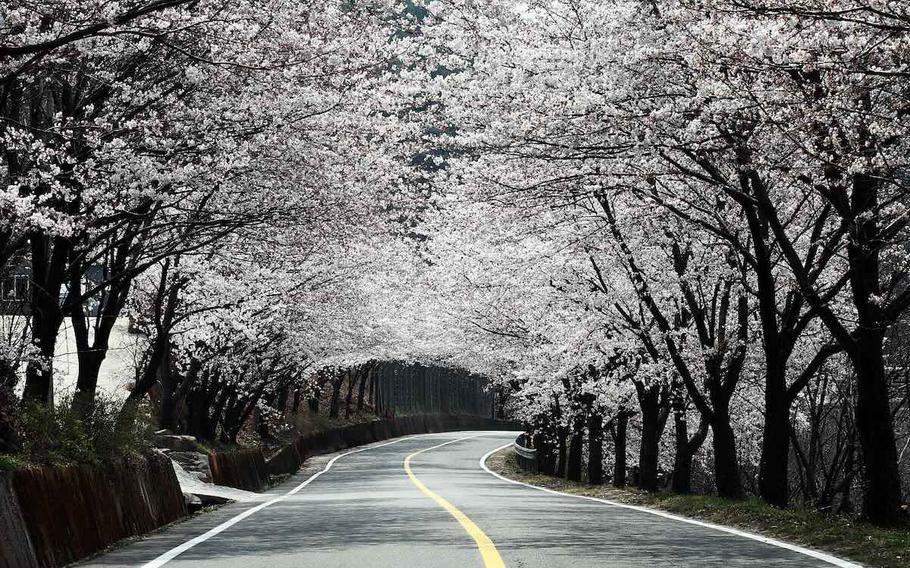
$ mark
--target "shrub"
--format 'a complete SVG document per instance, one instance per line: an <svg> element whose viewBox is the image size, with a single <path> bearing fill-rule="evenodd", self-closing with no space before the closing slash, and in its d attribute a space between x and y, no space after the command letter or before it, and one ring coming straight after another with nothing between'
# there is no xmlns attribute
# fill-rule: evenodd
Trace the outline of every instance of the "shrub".
<svg viewBox="0 0 910 568"><path fill-rule="evenodd" d="M70 397L64 397L53 407L27 402L19 404L18 421L22 443L21 458L30 463L43 465L96 464L127 456L137 456L147 449L152 429L152 425L147 408L142 407L129 413L121 412L120 405L105 397L98 397L93 407L84 413L73 410Z"/></svg>

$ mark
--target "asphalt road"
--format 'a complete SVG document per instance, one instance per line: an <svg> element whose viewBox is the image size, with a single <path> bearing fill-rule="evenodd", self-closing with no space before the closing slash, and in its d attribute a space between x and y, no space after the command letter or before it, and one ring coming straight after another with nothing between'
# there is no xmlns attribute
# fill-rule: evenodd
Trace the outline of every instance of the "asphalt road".
<svg viewBox="0 0 910 568"><path fill-rule="evenodd" d="M403 438L370 446L352 453L318 457L293 478L264 495L261 503L236 503L172 526L156 534L89 561L82 566L136 566L264 568L499 567L591 568L596 567L818 567L832 564L795 551L734 534L633 509L546 492L502 480L481 468L480 459L490 451L512 441L516 434L500 432L460 432ZM312 479L331 462L330 469Z"/></svg>

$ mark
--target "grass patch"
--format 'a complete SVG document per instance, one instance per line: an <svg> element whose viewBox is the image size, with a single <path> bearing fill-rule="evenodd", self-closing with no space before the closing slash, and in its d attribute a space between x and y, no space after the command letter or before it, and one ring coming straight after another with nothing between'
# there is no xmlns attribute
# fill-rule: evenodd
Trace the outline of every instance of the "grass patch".
<svg viewBox="0 0 910 568"><path fill-rule="evenodd" d="M0 471L11 471L25 466L26 462L22 460L19 456L10 454L0 454Z"/></svg>
<svg viewBox="0 0 910 568"><path fill-rule="evenodd" d="M624 503L649 507L700 520L734 527L823 551L867 565L885 568L910 568L910 527L880 528L850 517L823 514L815 511L796 508L780 509L772 507L757 499L731 501L714 496L643 492L632 488L617 489L610 486L595 486L544 475L526 473L518 467L513 449L505 449L490 457L487 463L490 469L508 478L567 493L602 498Z"/></svg>

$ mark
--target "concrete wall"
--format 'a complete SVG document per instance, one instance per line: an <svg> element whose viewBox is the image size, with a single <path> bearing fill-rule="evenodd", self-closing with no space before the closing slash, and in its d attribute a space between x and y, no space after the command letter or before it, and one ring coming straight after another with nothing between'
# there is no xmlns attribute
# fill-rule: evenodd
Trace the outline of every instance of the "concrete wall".
<svg viewBox="0 0 910 568"><path fill-rule="evenodd" d="M212 480L214 484L252 491L261 491L269 486L269 471L262 452L259 448L226 452L210 453L209 462L212 473Z"/></svg>
<svg viewBox="0 0 910 568"><path fill-rule="evenodd" d="M11 543L11 549L0 553L0 566L32 567L52 567L65 565L95 553L124 538L146 533L187 515L184 499L170 462L166 457L156 454L134 461L123 460L103 467L79 466L18 469L6 476L6 484L0 482L0 525L3 531L3 544Z"/></svg>
<svg viewBox="0 0 910 568"><path fill-rule="evenodd" d="M30 568L38 565L27 529L23 520L17 500L12 487L12 472L0 472L0 567L5 568L19 567Z"/></svg>

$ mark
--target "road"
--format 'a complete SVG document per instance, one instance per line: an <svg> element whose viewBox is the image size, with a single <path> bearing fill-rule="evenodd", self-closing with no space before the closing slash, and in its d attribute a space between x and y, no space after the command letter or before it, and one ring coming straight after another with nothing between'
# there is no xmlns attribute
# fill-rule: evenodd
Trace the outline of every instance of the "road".
<svg viewBox="0 0 910 568"><path fill-rule="evenodd" d="M91 567L138 566L253 568L378 568L382 567L509 568L678 567L822 567L832 563L747 537L638 510L543 491L501 480L483 469L479 461L490 451L514 440L514 432L460 432L402 438L345 453L313 458L304 470L262 497L262 503L236 503L172 526L163 531L82 564Z"/></svg>

